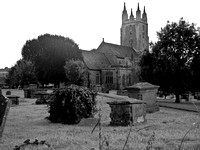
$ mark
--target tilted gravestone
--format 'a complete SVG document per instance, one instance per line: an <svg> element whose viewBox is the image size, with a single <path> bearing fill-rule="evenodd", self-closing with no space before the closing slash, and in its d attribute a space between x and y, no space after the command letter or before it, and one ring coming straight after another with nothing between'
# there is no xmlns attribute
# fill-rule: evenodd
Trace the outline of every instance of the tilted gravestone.
<svg viewBox="0 0 200 150"><path fill-rule="evenodd" d="M8 98L7 100L1 93L0 91L0 140L1 140L3 132L5 125L5 124L9 110L10 106L10 102Z"/></svg>

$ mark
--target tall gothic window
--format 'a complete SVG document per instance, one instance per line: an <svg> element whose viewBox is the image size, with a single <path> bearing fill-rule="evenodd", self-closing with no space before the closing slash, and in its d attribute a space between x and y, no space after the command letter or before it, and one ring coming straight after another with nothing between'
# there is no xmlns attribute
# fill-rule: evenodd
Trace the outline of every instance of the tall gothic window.
<svg viewBox="0 0 200 150"><path fill-rule="evenodd" d="M144 24L143 26L143 30L142 35L143 39L145 36L145 32L144 34L145 28Z"/></svg>
<svg viewBox="0 0 200 150"><path fill-rule="evenodd" d="M111 72L106 72L106 84L113 84L113 72L109 71Z"/></svg>
<svg viewBox="0 0 200 150"><path fill-rule="evenodd" d="M96 83L97 85L100 84L100 76L98 72L96 75Z"/></svg>
<svg viewBox="0 0 200 150"><path fill-rule="evenodd" d="M133 45L133 39L131 39L129 40L130 46L131 48Z"/></svg>
<svg viewBox="0 0 200 150"><path fill-rule="evenodd" d="M128 75L129 81L128 85L130 86L131 84L131 74Z"/></svg>
<svg viewBox="0 0 200 150"><path fill-rule="evenodd" d="M122 84L125 88L125 75L123 73L122 80Z"/></svg>
<svg viewBox="0 0 200 150"><path fill-rule="evenodd" d="M144 39L144 35L145 35L143 31L142 34L143 39Z"/></svg>

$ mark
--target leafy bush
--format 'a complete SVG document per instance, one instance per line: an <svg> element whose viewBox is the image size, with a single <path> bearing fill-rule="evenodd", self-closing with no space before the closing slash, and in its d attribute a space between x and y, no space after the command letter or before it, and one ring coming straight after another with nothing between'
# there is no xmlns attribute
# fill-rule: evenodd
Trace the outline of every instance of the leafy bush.
<svg viewBox="0 0 200 150"><path fill-rule="evenodd" d="M67 87L58 89L53 92L53 94L50 99L49 106L49 114L50 112L49 120L53 122L68 124L75 124L79 123L82 118L85 118L92 117L94 113L96 110L96 103L95 98L97 94L97 93L86 88L77 86L76 85L72 85Z"/></svg>

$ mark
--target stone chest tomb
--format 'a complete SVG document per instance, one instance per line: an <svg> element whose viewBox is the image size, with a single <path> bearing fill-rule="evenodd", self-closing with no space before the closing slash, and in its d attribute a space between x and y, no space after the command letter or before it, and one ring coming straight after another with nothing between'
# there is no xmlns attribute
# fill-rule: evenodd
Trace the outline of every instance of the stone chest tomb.
<svg viewBox="0 0 200 150"><path fill-rule="evenodd" d="M108 102L109 105L111 109L110 117L111 119L110 125L118 126L118 125L122 126L133 125L140 123L142 123L146 122L145 116L146 116L145 106L144 102L136 100L128 101L127 101L121 100L123 101L118 101Z"/></svg>
<svg viewBox="0 0 200 150"><path fill-rule="evenodd" d="M154 112L159 111L159 107L156 103L157 92L159 87L160 86L149 84L151 83L145 82L140 82L136 84L128 87L126 89L128 92L128 97L133 98L144 101L145 103L146 101L146 110L149 114L150 113Z"/></svg>

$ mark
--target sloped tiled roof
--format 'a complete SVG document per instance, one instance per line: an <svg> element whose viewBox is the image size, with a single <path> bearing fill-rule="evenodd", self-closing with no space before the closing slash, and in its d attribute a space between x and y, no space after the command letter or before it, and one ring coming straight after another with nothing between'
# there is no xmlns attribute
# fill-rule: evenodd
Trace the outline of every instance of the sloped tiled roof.
<svg viewBox="0 0 200 150"><path fill-rule="evenodd" d="M116 56L110 53L104 53L105 57L107 58L111 65L117 65L117 60Z"/></svg>
<svg viewBox="0 0 200 150"><path fill-rule="evenodd" d="M85 63L89 69L100 70L98 69L106 68L112 64L108 61L108 60L104 53L97 52L96 50L94 51L88 51L82 50L83 59Z"/></svg>
<svg viewBox="0 0 200 150"><path fill-rule="evenodd" d="M133 48L125 46L118 45L110 43L107 43L103 41L98 48L98 49L90 51L88 51L82 50L82 53L83 59L85 63L89 69L98 70L105 68L107 68L111 66L112 65L118 65L117 62L117 56L118 58L122 58L129 57L138 58L139 56L135 50Z"/></svg>
<svg viewBox="0 0 200 150"><path fill-rule="evenodd" d="M135 57L133 58L138 57L138 55L136 51L132 48L131 47L123 46L115 44L109 43L103 41L100 45L97 50L99 52L105 53L109 53L118 57L133 57L131 56Z"/></svg>

